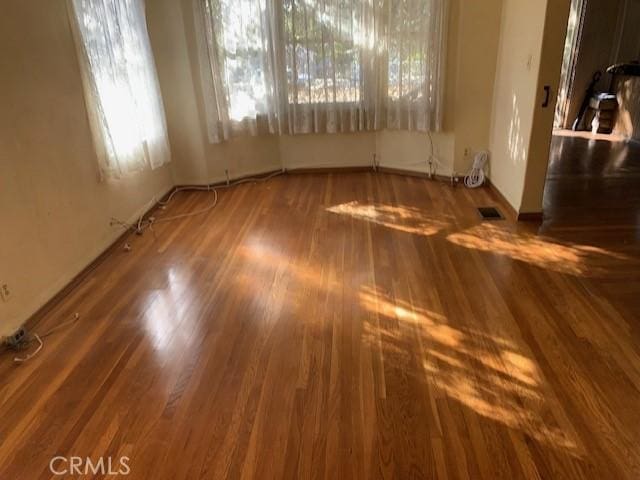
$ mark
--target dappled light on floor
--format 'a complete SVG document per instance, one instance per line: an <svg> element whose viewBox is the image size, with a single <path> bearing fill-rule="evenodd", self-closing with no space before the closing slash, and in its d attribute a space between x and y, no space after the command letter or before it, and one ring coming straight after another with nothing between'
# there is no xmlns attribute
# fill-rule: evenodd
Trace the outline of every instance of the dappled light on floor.
<svg viewBox="0 0 640 480"><path fill-rule="evenodd" d="M559 225L542 237L533 234L537 227L506 221L481 223L475 207L496 203L489 189L470 190L384 173L296 175L222 191L219 208L172 223L160 223L143 235L129 234L130 251L112 250L70 294L34 324L34 332L45 334L79 311L80 321L46 338L43 351L25 365L15 365L11 351L1 359L0 479L40 478L52 457L66 453L87 456L126 452L135 478L171 479L188 478L328 478L551 479L639 479L640 475L640 351L638 337L640 239L635 231ZM208 208L212 199L208 192L178 196L167 208L167 216Z"/></svg>
<svg viewBox="0 0 640 480"><path fill-rule="evenodd" d="M450 242L463 247L508 257L531 265L561 273L585 276L595 275L602 272L604 265L610 265L612 261L631 261L627 256L600 248L586 245L568 244L557 243L548 239L530 234L511 231L494 225L485 223L457 232L449 234L447 238Z"/></svg>
<svg viewBox="0 0 640 480"><path fill-rule="evenodd" d="M466 324L478 325L473 318L457 319L455 327L443 315L398 299L374 287L364 286L360 293L360 304L372 314L373 319L364 325L363 341L378 349L385 365L397 368L418 378L436 392L436 397L443 395L460 403L482 417L490 419L555 448L561 449L576 457L582 456L583 450L576 438L576 434L554 408L557 401L551 394L535 361L522 351L517 342ZM407 346L415 342L420 345L420 358L411 357L413 349Z"/></svg>
<svg viewBox="0 0 640 480"><path fill-rule="evenodd" d="M426 213L418 208L405 206L395 206L376 204L368 204L355 201L327 208L328 212L352 217L399 231L407 233L429 236L437 233L448 226L450 224L442 216L438 217Z"/></svg>

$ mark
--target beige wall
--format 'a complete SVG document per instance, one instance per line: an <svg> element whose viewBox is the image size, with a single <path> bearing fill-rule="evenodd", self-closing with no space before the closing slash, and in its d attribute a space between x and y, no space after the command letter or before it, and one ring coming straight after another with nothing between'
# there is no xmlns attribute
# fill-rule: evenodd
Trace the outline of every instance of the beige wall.
<svg viewBox="0 0 640 480"><path fill-rule="evenodd" d="M147 0L147 21L164 101L168 130L172 153L172 170L177 184L205 183L208 176L206 166L203 160L206 146L205 142L206 134L199 116L199 110L189 52L180 2L176 0Z"/></svg>
<svg viewBox="0 0 640 480"><path fill-rule="evenodd" d="M451 33L450 48L448 85L451 91L453 103L444 115L452 118L447 125L447 130L455 135L454 159L453 170L459 174L466 173L471 166L475 152L489 149L491 118L493 107L493 93L496 71L501 15L503 0L451 0Z"/></svg>
<svg viewBox="0 0 640 480"><path fill-rule="evenodd" d="M490 179L516 210L520 212L529 146L537 84L545 14L546 1L512 0L505 0L503 10L493 104L493 119L491 129L491 156Z"/></svg>
<svg viewBox="0 0 640 480"><path fill-rule="evenodd" d="M377 159L379 166L428 173L428 160L431 149L430 140L426 134L417 132L397 131L384 130L376 133L376 145ZM446 159L454 158L455 138L453 133L442 133L433 136L434 162L441 162ZM450 163L436 164L438 175L451 175L453 171Z"/></svg>
<svg viewBox="0 0 640 480"><path fill-rule="evenodd" d="M535 102L525 179L520 209L520 213L536 213L542 211L544 190L549 160L549 156L557 94L559 87L561 67L571 0L548 0L541 55L542 61L539 69ZM545 84L551 87L550 103L547 108L542 108Z"/></svg>
<svg viewBox="0 0 640 480"><path fill-rule="evenodd" d="M518 213L538 213L542 211L543 194L547 170L555 104L559 83L563 49L569 12L570 0L548 0L537 2L525 0L505 0L502 23L494 99L494 107L491 134L491 181L505 197ZM545 85L550 87L550 102L547 108L542 107Z"/></svg>
<svg viewBox="0 0 640 480"><path fill-rule="evenodd" d="M360 132L362 133L338 134L283 135L279 137L279 153L284 167L288 169L322 167L344 167L372 165L372 160L376 145L376 132Z"/></svg>
<svg viewBox="0 0 640 480"><path fill-rule="evenodd" d="M312 135L242 138L220 145L211 145L207 138L192 7L192 0L147 0L150 33L159 71L162 91L166 100L169 128L175 162L174 173L177 183L203 183L222 178L226 169L232 177L283 167L292 168L301 167L370 165L374 152L386 166L424 171L430 149L428 135L420 133L383 132L334 135ZM488 149L493 86L502 0L489 0L482 2L471 0L451 0L448 39L447 78L445 92L444 132L433 135L439 166L438 174L448 175L455 171L461 174L469 168L474 151ZM393 139L409 139L408 143L398 145L401 155L394 153Z"/></svg>
<svg viewBox="0 0 640 480"><path fill-rule="evenodd" d="M38 2L19 0L4 0L0 20L0 159L0 205L2 209L2 233L0 237L0 283L8 283L11 293L9 302L0 302L0 336L11 333L109 245L122 232L108 224L111 216L126 220L132 219L154 198L166 192L172 184L169 168L164 168L131 177L123 181L98 183L96 161L87 120L78 65L64 0Z"/></svg>

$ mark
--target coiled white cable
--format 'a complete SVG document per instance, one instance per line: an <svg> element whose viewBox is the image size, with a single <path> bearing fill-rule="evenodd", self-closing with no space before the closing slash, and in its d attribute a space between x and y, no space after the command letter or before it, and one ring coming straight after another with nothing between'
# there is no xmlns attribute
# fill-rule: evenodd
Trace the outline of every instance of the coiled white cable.
<svg viewBox="0 0 640 480"><path fill-rule="evenodd" d="M464 183L467 188L476 188L480 187L484 184L485 180L485 174L484 169L488 161L489 154L485 151L481 151L476 154L473 164L472 168L468 174L464 177Z"/></svg>

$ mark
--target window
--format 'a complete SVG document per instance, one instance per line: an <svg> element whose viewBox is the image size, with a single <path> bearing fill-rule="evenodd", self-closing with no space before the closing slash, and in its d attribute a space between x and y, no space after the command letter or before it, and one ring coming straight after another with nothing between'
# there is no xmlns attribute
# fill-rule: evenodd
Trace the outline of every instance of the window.
<svg viewBox="0 0 640 480"><path fill-rule="evenodd" d="M209 35L209 42L218 49L217 54L223 63L223 81L228 87L225 95L230 119L238 121L267 111L267 73L268 67L265 61L268 50L265 23L266 0L249 0L215 1L209 0L205 2L207 17L212 19L212 28Z"/></svg>
<svg viewBox="0 0 640 480"><path fill-rule="evenodd" d="M329 4L304 0L284 0L284 21L288 100L290 104L341 102L359 102L361 95L361 71L360 67L361 49L365 46L360 43L361 33L361 23L353 2L343 0Z"/></svg>
<svg viewBox="0 0 640 480"><path fill-rule="evenodd" d="M445 0L215 0L196 0L197 25L201 28L201 63L211 141L222 141L235 132L258 133L261 120L272 133L297 133L350 131L387 128L426 129L438 130L440 124L444 30Z"/></svg>
<svg viewBox="0 0 640 480"><path fill-rule="evenodd" d="M424 93L425 75L427 71L425 64L427 60L426 50L428 46L428 39L425 31L430 14L427 2L419 2L408 0L391 0L391 4L388 29L390 33L388 37L388 94L391 99L396 100L403 98L415 98L420 96Z"/></svg>
<svg viewBox="0 0 640 480"><path fill-rule="evenodd" d="M78 48L85 92L86 103L102 176L107 177L118 177L128 172L160 166L170 161L165 119L156 72L147 31L143 0L69 0L72 22Z"/></svg>

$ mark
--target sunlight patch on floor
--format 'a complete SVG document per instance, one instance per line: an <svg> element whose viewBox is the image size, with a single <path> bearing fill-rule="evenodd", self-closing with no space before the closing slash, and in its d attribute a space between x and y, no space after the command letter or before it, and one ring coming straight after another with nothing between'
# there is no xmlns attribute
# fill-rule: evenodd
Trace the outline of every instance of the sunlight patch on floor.
<svg viewBox="0 0 640 480"><path fill-rule="evenodd" d="M626 256L595 247L584 245L566 245L554 242L541 237L506 230L495 225L483 223L462 231L449 234L446 239L454 244L467 248L501 255L545 269L568 274L583 276L596 274L600 271L599 264L610 263L611 259L626 260Z"/></svg>
<svg viewBox="0 0 640 480"><path fill-rule="evenodd" d="M534 360L522 353L514 341L468 326L475 323L473 319L460 319L461 325L456 327L442 314L412 305L374 287L364 286L360 292L360 304L372 314L373 319L365 324L363 339L374 349L379 348L383 363L390 368L396 368L431 385L438 391L482 416L530 436L541 442L567 451L578 458L584 453L576 438L575 432L566 429L556 415L542 376ZM406 344L417 340L423 353L422 358L412 357ZM419 370L412 367L417 361Z"/></svg>
<svg viewBox="0 0 640 480"><path fill-rule="evenodd" d="M326 208L328 212L347 216L379 225L399 231L407 233L429 236L436 234L450 224L439 217L429 215L417 208L405 206L393 206L377 204L366 204L355 201L342 204Z"/></svg>

